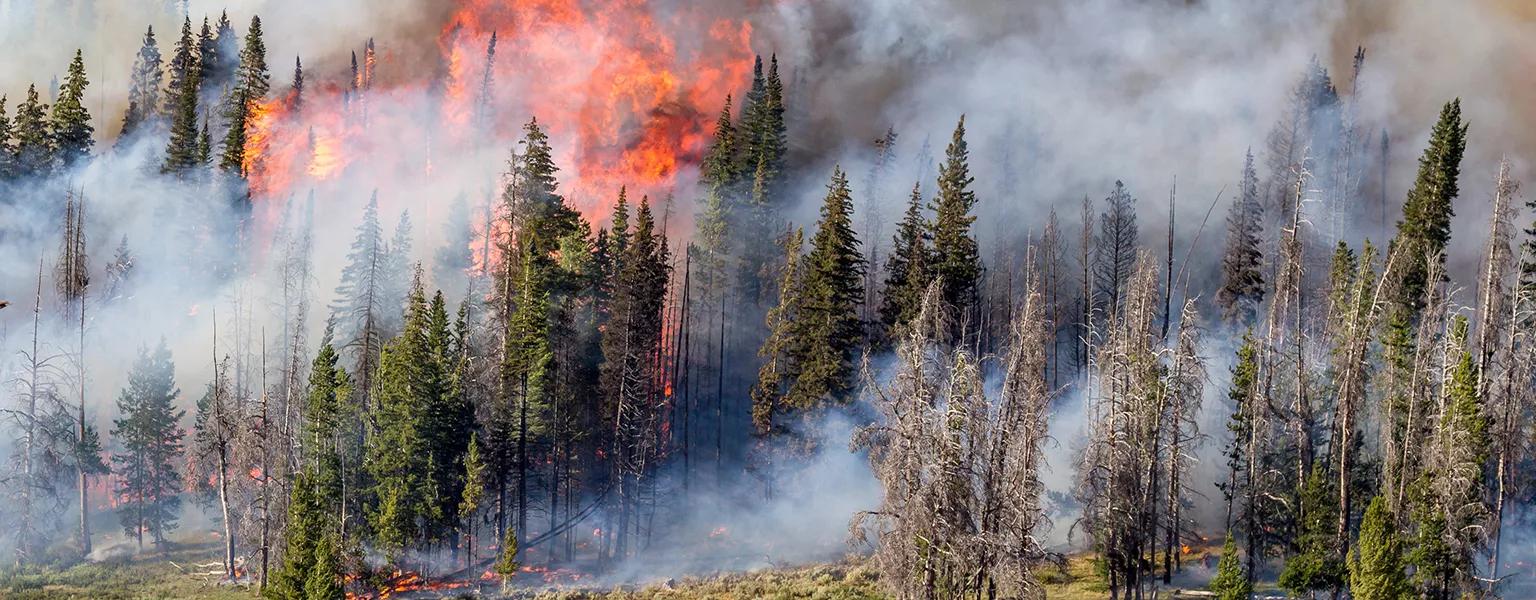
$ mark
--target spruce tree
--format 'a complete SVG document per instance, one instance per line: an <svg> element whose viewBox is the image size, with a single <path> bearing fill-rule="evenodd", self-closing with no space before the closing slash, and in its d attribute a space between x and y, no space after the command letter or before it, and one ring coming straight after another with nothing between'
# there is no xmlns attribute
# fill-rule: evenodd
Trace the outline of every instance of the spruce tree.
<svg viewBox="0 0 1536 600"><path fill-rule="evenodd" d="M386 250L378 214L378 201L376 191L365 207L356 235L351 245L335 293L335 299L330 307L339 349L352 354L351 368L358 385L359 405L367 407L383 338L381 334L385 312L397 309L384 303L384 276L386 260Z"/></svg>
<svg viewBox="0 0 1536 600"><path fill-rule="evenodd" d="M1215 297L1222 310L1222 320L1231 326L1252 326L1264 294L1263 257L1260 247L1263 217L1256 172L1252 152L1246 156L1238 195L1231 207L1227 219L1227 238L1222 260L1222 284Z"/></svg>
<svg viewBox="0 0 1536 600"><path fill-rule="evenodd" d="M52 136L47 118L47 105L41 102L35 87L29 85L25 101L17 106L15 118L11 126L15 139L14 147L16 175L20 177L45 176L51 172L54 159L54 148Z"/></svg>
<svg viewBox="0 0 1536 600"><path fill-rule="evenodd" d="M209 19L205 16L197 37L198 59L198 79L201 85L216 89L224 83L219 80L221 64L227 59L220 55L219 43L215 31L211 25Z"/></svg>
<svg viewBox="0 0 1536 600"><path fill-rule="evenodd" d="M1402 545L1398 532L1398 521L1387 507L1385 497L1377 496L1371 500L1361 523L1359 537L1348 565L1350 595L1356 600L1405 600L1411 596L1405 572Z"/></svg>
<svg viewBox="0 0 1536 600"><path fill-rule="evenodd" d="M1117 180L1114 188L1105 201L1105 210L1099 218L1100 230L1095 243L1094 302L1108 319L1113 319L1118 314L1125 284L1130 278L1136 258L1138 238L1138 229L1135 208L1135 198L1130 195L1122 182Z"/></svg>
<svg viewBox="0 0 1536 600"><path fill-rule="evenodd" d="M252 16L245 38L245 43L239 54L239 61L236 73L235 87L243 94L243 99L248 102L257 103L264 101L270 89L270 75L266 60L266 53L260 17Z"/></svg>
<svg viewBox="0 0 1536 600"><path fill-rule="evenodd" d="M1459 97L1444 106L1432 131L1429 143L1419 161L1419 169L1414 185L1409 191L1389 254L1396 257L1392 262L1402 266L1393 268L1398 275L1393 298L1396 306L1408 313L1409 321L1414 321L1424 305L1424 292L1427 286L1431 260L1443 264L1445 250L1451 235L1450 225L1454 210L1453 202L1459 193L1458 180L1461 160L1465 150L1468 125L1462 121Z"/></svg>
<svg viewBox="0 0 1536 600"><path fill-rule="evenodd" d="M375 545L393 562L417 544L424 527L440 518L435 512L437 505L430 500L439 494L428 474L431 467L424 433L426 416L421 405L432 402L439 383L432 362L429 335L429 308L418 280L411 290L404 330L382 348L374 393L374 433L369 437L364 467L373 482L370 494L376 503L366 512Z"/></svg>
<svg viewBox="0 0 1536 600"><path fill-rule="evenodd" d="M78 49L67 71L66 79L59 89L58 100L53 104L50 126L54 141L56 156L63 168L72 167L88 156L94 143L94 128L90 123L91 117L85 106L85 89L88 84L83 64L83 53Z"/></svg>
<svg viewBox="0 0 1536 600"><path fill-rule="evenodd" d="M930 226L923 214L921 182L914 184L906 211L894 237L892 252L886 260L884 288L880 310L881 321L889 335L895 335L895 329L915 319L921 307L923 293L931 279L929 266L930 244Z"/></svg>
<svg viewBox="0 0 1536 600"><path fill-rule="evenodd" d="M738 133L732 122L732 98L728 95L716 123L713 140L700 165L700 179L710 194L718 194L732 186L740 175L737 169L739 164L737 143Z"/></svg>
<svg viewBox="0 0 1536 600"><path fill-rule="evenodd" d="M807 410L822 400L845 401L852 384L854 353L863 340L858 308L862 302L864 262L852 224L853 203L846 174L839 166L834 171L821 211L821 217L806 260L800 308L794 322L799 375L794 381L788 400L789 407Z"/></svg>
<svg viewBox="0 0 1536 600"><path fill-rule="evenodd" d="M1207 587L1217 600L1249 600L1252 594L1252 584L1242 565L1235 540L1229 531L1225 539L1215 575Z"/></svg>
<svg viewBox="0 0 1536 600"><path fill-rule="evenodd" d="M1347 578L1345 565L1335 547L1335 527L1337 523L1337 493L1332 482L1334 477L1320 464L1314 464L1300 495L1301 521L1296 542L1301 551L1288 559L1279 577L1279 585L1294 595L1303 596L1319 591L1342 588Z"/></svg>
<svg viewBox="0 0 1536 600"><path fill-rule="evenodd" d="M128 107L125 112L119 137L120 140L127 139L142 126L157 120L160 114L161 100L161 87L163 83L162 59L152 26L147 29L143 39L143 44L136 56L130 76Z"/></svg>
<svg viewBox="0 0 1536 600"><path fill-rule="evenodd" d="M199 70L196 42L189 18L185 18L178 38L173 50L171 59L167 66L168 81L166 91L162 98L163 105L158 108L166 120L174 123L182 109L182 96L188 89L193 90L194 100L193 114L195 120L196 92L199 85L197 77Z"/></svg>
<svg viewBox="0 0 1536 600"><path fill-rule="evenodd" d="M6 182L15 177L16 173L16 159L13 141L12 123L7 113L6 106L8 98L0 94L0 183Z"/></svg>
<svg viewBox="0 0 1536 600"><path fill-rule="evenodd" d="M203 161L199 141L198 118L198 95L199 86L197 58L193 53L193 43L189 20L184 22L181 37L176 46L170 65L170 81L164 97L163 117L170 123L170 134L166 149L162 172L182 177L190 176Z"/></svg>
<svg viewBox="0 0 1536 600"><path fill-rule="evenodd" d="M780 273L778 303L766 313L768 335L758 353L763 362L759 370L757 381L750 393L752 401L752 422L758 435L763 436L782 431L782 425L776 416L785 411L786 398L791 386L799 377L799 353L796 325L803 307L802 257L803 233L799 228L787 235L784 245L785 259Z"/></svg>
<svg viewBox="0 0 1536 600"><path fill-rule="evenodd" d="M165 542L165 535L176 527L180 506L182 441L185 434L179 425L186 412L174 406L180 391L175 384L171 354L163 339L155 350L142 349L129 374L128 384L122 391L117 402L120 417L114 420L114 428L111 433L119 450L111 457L119 483L115 492L121 500L116 509L126 535L134 537L142 549L144 533L148 533L157 545Z"/></svg>
<svg viewBox="0 0 1536 600"><path fill-rule="evenodd" d="M977 243L971 230L975 217L971 214L977 199L970 187L974 181L969 172L968 159L968 145L965 139L965 119L962 115L947 148L945 161L940 170L934 202L934 218L932 227L933 251L930 276L942 279L943 301L961 315L961 327L970 332L976 332L974 321L978 319L979 285L982 269Z"/></svg>

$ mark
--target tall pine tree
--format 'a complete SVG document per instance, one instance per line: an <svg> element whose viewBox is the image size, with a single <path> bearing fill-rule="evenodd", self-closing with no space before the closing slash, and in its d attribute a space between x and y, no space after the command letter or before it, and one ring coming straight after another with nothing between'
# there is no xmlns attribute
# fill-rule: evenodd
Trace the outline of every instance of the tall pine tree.
<svg viewBox="0 0 1536 600"><path fill-rule="evenodd" d="M119 450L111 458L118 483L115 492L120 501L117 512L126 533L135 539L142 549L145 533L158 545L166 541L166 535L176 527L180 509L182 441L186 432L178 425L186 413L175 405L180 392L175 383L171 354L163 339L155 350L142 349L129 374L128 384L122 391L117 402L119 416L111 433Z"/></svg>

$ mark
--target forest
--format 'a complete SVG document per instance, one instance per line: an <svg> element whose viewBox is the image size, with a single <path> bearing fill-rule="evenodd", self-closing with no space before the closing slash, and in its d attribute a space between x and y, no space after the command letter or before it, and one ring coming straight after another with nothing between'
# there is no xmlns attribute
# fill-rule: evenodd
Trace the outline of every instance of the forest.
<svg viewBox="0 0 1536 600"><path fill-rule="evenodd" d="M1495 29L1504 46L1462 45L1426 60L1421 30L1441 19L1477 28L1505 18L1536 27L1536 16L1491 0L1456 8L1303 1L1290 16L1233 2L1104 1L1054 9L863 0L842 5L464 0L398 10L361 2L44 2L0 1L0 34L19 49L0 71L0 464L0 597L328 598L561 597L1114 598L1521 598L1535 593L1536 425L1536 200L1522 195L1530 99L1473 75L1413 73L1422 60L1446 70L1536 53L1519 29ZM129 582L122 573L153 573L161 583Z"/></svg>

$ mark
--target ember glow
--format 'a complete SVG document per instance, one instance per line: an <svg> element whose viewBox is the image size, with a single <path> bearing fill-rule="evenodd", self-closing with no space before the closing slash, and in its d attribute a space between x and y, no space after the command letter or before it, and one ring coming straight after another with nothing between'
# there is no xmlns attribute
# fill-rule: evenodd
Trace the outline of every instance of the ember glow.
<svg viewBox="0 0 1536 600"><path fill-rule="evenodd" d="M658 7L648 0L590 3L575 0L462 0L444 23L436 42L440 72L402 73L406 66L392 61L388 52L366 54L358 82L307 85L301 108L289 94L253 106L245 166L255 198L282 198L308 185L344 176L351 165L380 160L398 161L367 168L434 176L443 164L486 147L504 156L522 134L522 125L535 116L552 139L566 197L590 218L601 217L621 185L629 185L633 196L663 197L680 183L679 175L702 155L724 97L749 81L752 59L752 28L746 20L714 17L695 7ZM421 147L403 157L393 151L386 160L368 151L382 140L411 140ZM497 40L489 87L485 89L487 52L493 33ZM373 81L374 68L383 79Z"/></svg>

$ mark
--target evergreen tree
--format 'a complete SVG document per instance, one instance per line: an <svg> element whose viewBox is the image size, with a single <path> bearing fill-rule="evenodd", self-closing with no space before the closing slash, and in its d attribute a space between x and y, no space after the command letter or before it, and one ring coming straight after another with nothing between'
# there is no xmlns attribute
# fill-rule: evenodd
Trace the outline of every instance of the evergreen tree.
<svg viewBox="0 0 1536 600"><path fill-rule="evenodd" d="M910 322L920 310L923 293L931 279L929 274L930 236L929 224L923 215L921 182L914 184L907 209L894 237L892 252L886 260L884 290L880 311L881 321L889 333L893 333L895 328Z"/></svg>
<svg viewBox="0 0 1536 600"><path fill-rule="evenodd" d="M977 307L979 300L979 281L982 271L977 243L971 231L975 217L971 214L976 202L975 193L969 189L974 180L969 171L968 160L968 146L965 140L965 119L962 115L947 148L945 161L940 170L937 193L934 202L934 219L932 228L933 252L930 275L942 280L943 301L962 317L960 326L970 333L976 331Z"/></svg>
<svg viewBox="0 0 1536 600"><path fill-rule="evenodd" d="M1451 219L1454 214L1453 202L1459 192L1458 183L1460 165L1466 144L1467 125L1461 120L1460 100L1456 99L1445 105L1431 134L1429 144L1420 159L1418 174L1403 206L1403 218L1397 223L1397 234L1388 253L1400 267L1393 268L1398 274L1394 297L1395 305L1409 314L1409 320L1413 321L1424 304L1424 297L1431 260L1443 264L1445 250L1450 238Z"/></svg>
<svg viewBox="0 0 1536 600"><path fill-rule="evenodd" d="M1335 527L1337 523L1337 493L1332 483L1333 478L1319 463L1312 468L1300 495L1302 521L1296 542L1301 551L1288 559L1279 577L1279 585L1294 595L1303 596L1318 591L1342 588L1347 578L1345 565L1335 547Z"/></svg>
<svg viewBox="0 0 1536 600"><path fill-rule="evenodd" d="M732 121L732 98L728 95L716 123L713 141L701 162L700 177L709 193L716 195L730 188L740 176L738 169L740 162L738 157L739 151L736 145L738 141L738 132Z"/></svg>
<svg viewBox="0 0 1536 600"><path fill-rule="evenodd" d="M16 141L14 145L16 174L21 177L46 175L50 173L54 159L54 145L47 117L47 105L41 102L35 87L29 85L25 101L17 106L16 116L11 126Z"/></svg>
<svg viewBox="0 0 1536 600"><path fill-rule="evenodd" d="M323 540L331 537L335 514L322 498L323 493L313 468L305 468L294 478L290 495L287 526L284 531L284 548L282 564L271 574L270 581L262 591L262 596L270 600L305 600L310 597L307 590L310 581L320 570L318 551ZM332 547L328 552L334 556L337 551Z"/></svg>
<svg viewBox="0 0 1536 600"><path fill-rule="evenodd" d="M437 287L444 289L457 289L463 287L474 264L473 248L475 244L475 235L471 220L470 208L465 196L461 193L450 204L443 225L444 241L435 254L433 262L433 279Z"/></svg>
<svg viewBox="0 0 1536 600"><path fill-rule="evenodd" d="M412 223L408 210L403 210L397 222L390 240L381 259L383 263L381 284L382 298L382 306L387 307L380 325L385 336L392 336L399 332L402 325L403 314L397 307L406 307L412 283L412 245Z"/></svg>
<svg viewBox="0 0 1536 600"><path fill-rule="evenodd" d="M456 535L461 518L458 512L459 503L464 493L464 461L468 446L464 434L474 428L474 408L460 389L456 376L458 359L451 326L442 292L436 292L429 305L426 323L426 357L422 364L418 397L422 431L421 436L428 469L426 475L434 494L428 501L434 504L428 513L436 518L426 521L425 527L428 540L437 541Z"/></svg>
<svg viewBox="0 0 1536 600"><path fill-rule="evenodd" d="M1207 587L1217 600L1249 600L1252 594L1252 585L1248 575L1243 568L1233 535L1228 531L1222 550L1221 556L1217 566L1217 572L1210 582Z"/></svg>
<svg viewBox="0 0 1536 600"><path fill-rule="evenodd" d="M364 467L373 482L371 492L373 503L367 513L367 520L376 546L392 561L399 559L404 551L415 546L425 525L441 518L432 499L440 494L428 474L432 468L424 434L426 416L420 406L433 402L432 395L440 392L436 370L432 362L429 335L429 309L418 279L411 292L404 330L382 348L374 394L374 433L369 437Z"/></svg>
<svg viewBox="0 0 1536 600"><path fill-rule="evenodd" d="M800 365L788 399L789 407L804 410L825 399L841 402L847 399L854 372L853 356L862 339L858 308L862 302L864 262L852 224L853 203L846 175L840 168L835 168L821 211L821 218L806 261L799 308L793 321L797 340L794 344Z"/></svg>
<svg viewBox="0 0 1536 600"><path fill-rule="evenodd" d="M182 97L188 89L193 91L193 113L195 119L196 107L196 91L199 85L197 77L200 70L198 60L196 43L189 17L184 19L179 38L174 46L171 59L167 66L167 72L169 79L160 110L166 120L175 123L179 113L183 111Z"/></svg>
<svg viewBox="0 0 1536 600"><path fill-rule="evenodd" d="M197 58L193 53L193 42L189 19L184 24L170 64L170 82L165 94L163 113L166 120L170 122L170 134L166 149L162 172L183 177L189 176L199 165L204 164L203 153L200 149L198 122L198 95L199 86Z"/></svg>
<svg viewBox="0 0 1536 600"><path fill-rule="evenodd" d="M341 551L335 535L327 533L321 536L314 550L314 561L304 588L306 600L332 600L345 597L343 583L344 574L341 561Z"/></svg>
<svg viewBox="0 0 1536 600"><path fill-rule="evenodd" d="M378 215L377 191L366 206L354 240L350 247L335 293L336 298L331 305L331 315L339 348L353 354L352 367L358 386L360 406L366 409L378 363L378 355L383 339L381 332L385 312L394 308L384 304L384 287L385 247Z"/></svg>
<svg viewBox="0 0 1536 600"><path fill-rule="evenodd" d="M85 89L88 83L84 69L82 52L78 50L70 64L65 81L60 87L57 101L53 105L50 126L54 140L56 157L65 168L76 165L80 160L88 156L94 143L93 135L94 129L90 122L91 117L85 106Z"/></svg>
<svg viewBox="0 0 1536 600"><path fill-rule="evenodd" d="M147 29L144 36L143 45L136 56L130 77L128 107L124 115L119 140L127 139L142 126L155 120L160 113L161 101L161 87L163 83L162 59L152 26Z"/></svg>
<svg viewBox="0 0 1536 600"><path fill-rule="evenodd" d="M211 25L209 19L205 16L197 37L198 59L198 78L200 85L215 89L222 86L223 81L218 81L221 66L226 57L220 56L218 40L215 31Z"/></svg>
<svg viewBox="0 0 1536 600"><path fill-rule="evenodd" d="M6 110L7 97L0 94L0 183L8 181L16 176L16 161L15 150L12 138L13 137L12 124Z"/></svg>
<svg viewBox="0 0 1536 600"><path fill-rule="evenodd" d="M1226 244L1222 259L1222 283L1216 297L1222 309L1222 319L1231 326L1252 326L1264 294L1265 284L1262 272L1263 258L1260 246L1262 232L1263 214L1253 156L1250 150L1246 157L1238 196L1228 211Z"/></svg>
<svg viewBox="0 0 1536 600"><path fill-rule="evenodd" d="M1387 507L1385 498L1376 495L1371 501L1361 522L1360 533L1348 566L1350 595L1356 600L1405 600L1411 596L1406 577L1397 520Z"/></svg>
<svg viewBox="0 0 1536 600"><path fill-rule="evenodd" d="M174 381L174 368L170 351L163 340L155 350L142 349L130 372L128 384L122 391L117 402L120 417L114 421L113 437L120 450L111 457L119 483L115 492L120 499L117 511L125 532L136 539L142 549L144 534L149 534L157 545L165 542L165 534L175 528L180 506L181 479L179 465L184 432L178 425L186 413L174 406L179 393Z"/></svg>
<svg viewBox="0 0 1536 600"><path fill-rule="evenodd" d="M777 415L785 411L790 388L799 377L799 355L802 349L797 346L796 325L803 307L802 259L803 231L797 228L787 236L784 245L786 255L780 276L778 303L767 312L768 336L759 350L759 356L763 361L756 384L751 390L752 406L752 419L756 432L763 436L782 431L782 423L777 422Z"/></svg>
<svg viewBox="0 0 1536 600"><path fill-rule="evenodd" d="M260 16L253 16L246 32L244 47L240 51L235 83L235 87L243 94L245 102L258 103L266 99L270 86L270 75L266 60L266 52L261 24Z"/></svg>
<svg viewBox="0 0 1536 600"><path fill-rule="evenodd" d="M1138 231L1135 209L1135 198L1130 195L1122 182L1117 180L1114 189L1105 200L1106 207L1099 220L1100 231L1095 243L1096 258L1094 276L1094 302L1110 320L1117 316L1125 284L1129 280L1136 258Z"/></svg>

